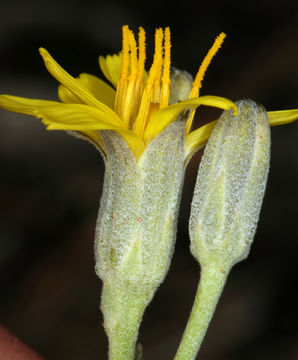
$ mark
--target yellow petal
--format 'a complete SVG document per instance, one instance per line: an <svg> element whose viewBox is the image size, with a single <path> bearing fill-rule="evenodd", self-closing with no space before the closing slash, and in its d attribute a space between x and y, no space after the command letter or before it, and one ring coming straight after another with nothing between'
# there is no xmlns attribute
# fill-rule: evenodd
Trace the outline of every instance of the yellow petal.
<svg viewBox="0 0 298 360"><path fill-rule="evenodd" d="M217 120L215 120L193 131L186 136L186 155L185 153L186 160L186 164L195 153L196 152L206 144L212 132L212 131L216 124Z"/></svg>
<svg viewBox="0 0 298 360"><path fill-rule="evenodd" d="M216 107L226 110L233 107L235 113L237 113L237 109L235 104L231 101L225 98L214 96L203 96L194 99L190 99L176 104L171 105L156 112L151 118L147 126L144 134L144 138L145 142L154 138L158 134L173 121L177 118L180 113L186 110L191 110L203 105L209 106Z"/></svg>
<svg viewBox="0 0 298 360"><path fill-rule="evenodd" d="M30 99L6 95L0 95L0 107L7 110L11 111L25 114L33 116L36 116L36 110L41 107L49 107L59 105L60 103L53 101ZM102 147L102 141L99 134L97 130L86 130L82 131L83 135L96 145Z"/></svg>
<svg viewBox="0 0 298 360"><path fill-rule="evenodd" d="M80 98L75 95L67 88L63 85L59 85L58 90L58 95L60 100L64 103L80 104L84 104L84 103Z"/></svg>
<svg viewBox="0 0 298 360"><path fill-rule="evenodd" d="M86 105L78 104L72 104L56 103L55 105L39 107L35 109L34 114L37 118L42 118L44 122L49 130L57 129L64 130L89 130L112 129L123 128L123 124L120 119L116 114L112 117L100 110Z"/></svg>
<svg viewBox="0 0 298 360"><path fill-rule="evenodd" d="M35 112L37 108L41 107L45 107L54 106L61 103L55 101L41 100L33 99L29 99L15 96L7 95L0 95L0 107L6 110L8 110L14 112L35 116Z"/></svg>
<svg viewBox="0 0 298 360"><path fill-rule="evenodd" d="M85 86L78 80L74 78L65 71L50 55L44 48L40 48L40 53L43 58L46 67L53 77L72 92L75 95L84 103L86 104L100 109L110 115L113 112L108 106L97 100Z"/></svg>
<svg viewBox="0 0 298 360"><path fill-rule="evenodd" d="M7 95L0 95L0 106L5 109L11 111L25 114L40 117L44 116L38 116L46 113L50 121L51 118L54 123L58 123L62 124L65 123L65 129L61 124L60 128L65 130L69 129L76 130L100 129L102 125L97 125L97 121L99 124L103 122L112 128L123 128L124 126L120 118L112 111L108 114L103 110L99 108L94 108L86 105L78 104L65 104L53 101L30 99ZM79 118L80 120L80 128L75 128L71 126L78 125Z"/></svg>
<svg viewBox="0 0 298 360"><path fill-rule="evenodd" d="M86 105L78 104L65 104L53 101L30 99L20 97L5 95L0 95L0 107L7 110L34 116L40 118L49 130L69 130L80 131L96 143L101 144L101 140L97 133L97 130L112 130L116 132L125 139L137 159L144 150L145 145L141 138L131 131L124 128L122 121L114 112L112 117L99 109L96 109Z"/></svg>
<svg viewBox="0 0 298 360"><path fill-rule="evenodd" d="M113 88L99 78L95 76L85 73L84 73L79 76L78 80L93 94L95 98L109 107L109 108L114 109L116 91Z"/></svg>
<svg viewBox="0 0 298 360"><path fill-rule="evenodd" d="M272 111L267 112L268 117L270 126L274 126L286 124L293 122L297 120L298 120L298 109L294 109L292 110Z"/></svg>
<svg viewBox="0 0 298 360"><path fill-rule="evenodd" d="M76 104L66 104L56 103L56 106L42 107L35 110L34 115L39 118L42 118L43 123L46 125L48 130L71 130L80 131L84 134L92 134L91 130L112 130L118 133L127 143L133 152L136 158L138 158L144 150L145 145L141 138L132 131L126 129L120 119L116 114L114 120L99 110L86 105ZM92 137L94 140L94 133Z"/></svg>
<svg viewBox="0 0 298 360"><path fill-rule="evenodd" d="M109 108L114 109L115 97L115 90L103 81L97 77L86 73L82 73L76 80L78 81L85 87L89 90L92 95L99 101L108 106ZM83 103L80 99L64 86L60 85L58 89L58 93L60 100L66 103Z"/></svg>
<svg viewBox="0 0 298 360"><path fill-rule="evenodd" d="M109 55L105 57L101 56L99 58L99 65L104 75L113 85L116 89L119 81L121 69L122 59L122 53L118 53L120 54Z"/></svg>

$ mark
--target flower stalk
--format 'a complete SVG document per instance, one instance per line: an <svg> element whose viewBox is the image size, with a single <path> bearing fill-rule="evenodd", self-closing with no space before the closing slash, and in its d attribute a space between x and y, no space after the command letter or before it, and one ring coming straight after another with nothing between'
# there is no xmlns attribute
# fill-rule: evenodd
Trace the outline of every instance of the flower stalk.
<svg viewBox="0 0 298 360"><path fill-rule="evenodd" d="M215 310L217 304L227 279L228 271L221 268L216 263L207 265L208 266L201 269L200 279L190 316L174 360L186 360L195 359L205 335L210 322L214 314Z"/></svg>
<svg viewBox="0 0 298 360"><path fill-rule="evenodd" d="M113 360L134 359L136 354L136 344L140 325L144 311L152 296L149 293L147 297L145 293L128 284L121 284L120 280L116 283L119 286L115 286L115 279L111 282L105 282L103 287L101 301L101 309L104 315L104 326L109 339L109 347L108 356L109 360Z"/></svg>

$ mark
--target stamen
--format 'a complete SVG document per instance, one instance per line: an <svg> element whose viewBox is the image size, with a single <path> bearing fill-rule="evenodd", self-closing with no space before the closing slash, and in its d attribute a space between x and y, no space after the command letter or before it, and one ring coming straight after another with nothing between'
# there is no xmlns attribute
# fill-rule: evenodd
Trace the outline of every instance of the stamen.
<svg viewBox="0 0 298 360"><path fill-rule="evenodd" d="M162 66L162 57L163 55L162 50L163 34L163 30L160 28L156 29L155 36L155 51L154 56L153 63L150 69L148 78L146 82L145 88L143 92L140 108L134 125L134 131L141 137L143 136L147 120L149 108L150 103L154 101L156 89L155 90L156 80L159 79L159 90L160 88L160 81Z"/></svg>
<svg viewBox="0 0 298 360"><path fill-rule="evenodd" d="M161 94L160 105L160 109L166 107L168 104L169 100L170 78L170 74L171 52L171 47L170 30L168 26L166 29L165 27L165 31L164 38L165 36L164 45L164 61L163 70L162 83Z"/></svg>
<svg viewBox="0 0 298 360"><path fill-rule="evenodd" d="M115 111L121 118L122 105L123 99L124 101L126 91L128 74L129 64L129 29L127 25L122 26L122 34L123 38L122 45L122 61L120 77L117 87L116 97L115 104Z"/></svg>
<svg viewBox="0 0 298 360"><path fill-rule="evenodd" d="M214 57L220 48L226 36L226 34L224 33L220 33L216 38L212 46L209 50L207 54L201 64L197 74L193 83L191 91L189 97L189 99L194 98L199 96L199 91L202 85L203 79L207 69L211 62ZM186 133L188 134L190 130L193 120L195 112L196 111L192 111L192 112L189 116L186 127Z"/></svg>

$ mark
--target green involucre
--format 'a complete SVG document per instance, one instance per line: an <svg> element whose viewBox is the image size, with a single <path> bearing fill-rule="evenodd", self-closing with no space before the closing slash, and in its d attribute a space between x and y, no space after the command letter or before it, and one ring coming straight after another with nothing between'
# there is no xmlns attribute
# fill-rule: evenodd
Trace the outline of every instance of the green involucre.
<svg viewBox="0 0 298 360"><path fill-rule="evenodd" d="M223 112L208 142L200 165L192 203L189 229L190 233L192 254L202 265L215 261L222 264L224 268L232 266L247 256L255 233L265 189L269 167L270 153L270 131L267 113L263 107L250 100L241 100L236 103L238 110L238 116L234 116L231 110Z"/></svg>

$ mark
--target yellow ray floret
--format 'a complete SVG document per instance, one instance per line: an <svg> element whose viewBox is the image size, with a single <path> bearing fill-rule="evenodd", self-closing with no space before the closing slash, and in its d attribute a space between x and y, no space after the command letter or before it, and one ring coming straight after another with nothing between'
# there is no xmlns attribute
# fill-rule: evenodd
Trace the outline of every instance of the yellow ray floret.
<svg viewBox="0 0 298 360"><path fill-rule="evenodd" d="M160 110L153 115L150 122L146 128L145 132L144 137L145 142L152 139L164 129L172 122L177 118L179 114L183 112L191 109L195 109L202 105L220 108L224 110L231 108L233 108L235 114L237 114L237 108L235 104L231 101L227 99L219 97L213 96L203 96L201 97L187 100L180 103L174 104Z"/></svg>
<svg viewBox="0 0 298 360"><path fill-rule="evenodd" d="M115 95L116 93L114 89L102 80L95 76L85 73L84 73L75 79L79 82L95 97L98 101L103 103L113 110L115 102ZM84 104L85 102L83 101L77 96L67 88L63 85L60 85L58 89L58 94L61 101L67 103L80 103Z"/></svg>
<svg viewBox="0 0 298 360"><path fill-rule="evenodd" d="M106 57L102 56L99 56L99 65L106 79L108 79L114 87L115 88L116 88L120 78L121 67L122 61L122 52L118 54L108 55Z"/></svg>
<svg viewBox="0 0 298 360"><path fill-rule="evenodd" d="M271 111L267 112L269 120L270 125L272 126L276 126L290 123L296 121L298 118L298 109L295 109L291 110Z"/></svg>

